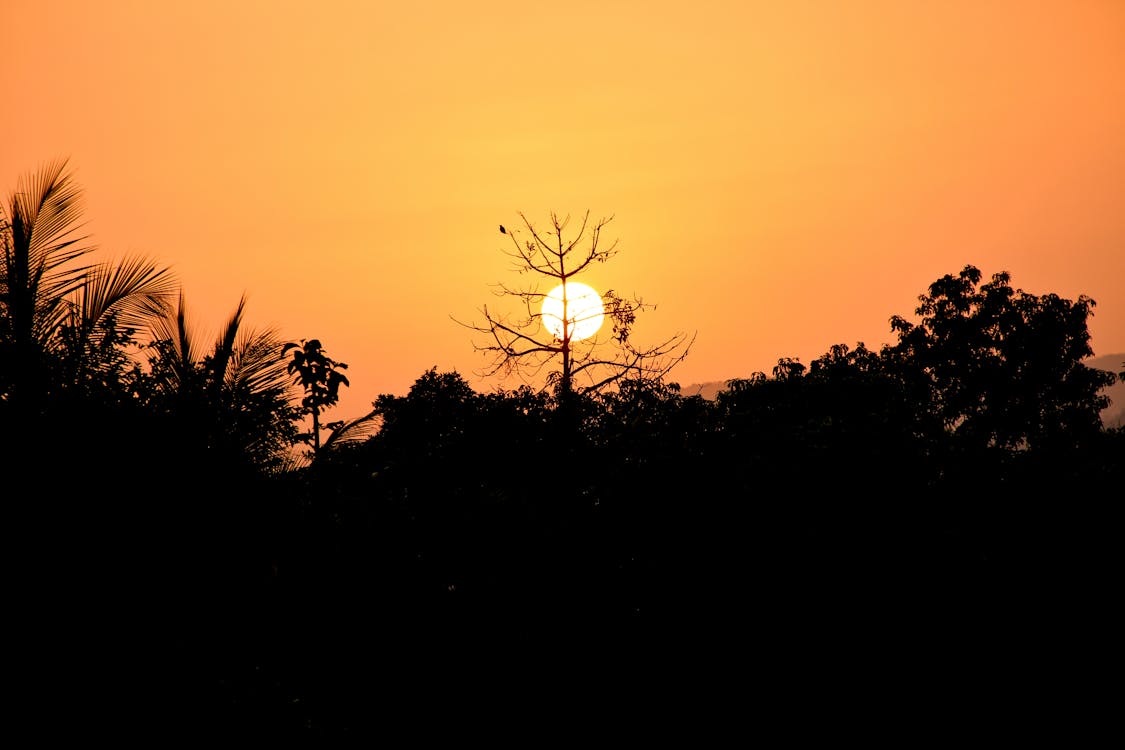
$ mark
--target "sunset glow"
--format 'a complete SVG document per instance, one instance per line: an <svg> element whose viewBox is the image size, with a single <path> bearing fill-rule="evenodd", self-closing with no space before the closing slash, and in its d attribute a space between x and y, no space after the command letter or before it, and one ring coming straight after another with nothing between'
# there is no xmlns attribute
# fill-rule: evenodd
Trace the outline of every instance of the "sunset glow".
<svg viewBox="0 0 1125 750"><path fill-rule="evenodd" d="M320 338L328 352L351 367L334 419L363 414L380 393L404 394L426 369L456 370L484 390L498 384L474 375L483 364L463 326L455 324L492 300L493 284L520 285L496 225L559 214L613 216L603 242L619 242L619 255L580 274L579 280L657 305L632 330L639 345L682 331L699 333L690 354L671 375L681 385L767 373L782 356L810 362L836 343L890 343L890 316L910 316L929 283L973 263L987 276L1007 270L1017 288L1097 301L1090 327L1095 355L1125 351L1125 4L1118 0L769 2L572 2L564 6L499 0L476 3L232 2L153 3L7 0L0 11L0 60L7 106L0 122L0 187L8 194L21 175L52 159L67 156L85 193L86 230L105 259L142 252L175 269L198 325L218 331L245 291L247 323L277 326L285 339Z"/></svg>

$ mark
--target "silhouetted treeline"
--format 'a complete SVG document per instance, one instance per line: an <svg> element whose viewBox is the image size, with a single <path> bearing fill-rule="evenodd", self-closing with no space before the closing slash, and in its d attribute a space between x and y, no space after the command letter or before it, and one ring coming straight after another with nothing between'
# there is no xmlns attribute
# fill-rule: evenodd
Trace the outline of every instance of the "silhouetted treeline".
<svg viewBox="0 0 1125 750"><path fill-rule="evenodd" d="M587 674L590 692L732 698L716 668L786 689L806 676L880 669L939 674L968 666L1013 670L1030 648L1041 662L1053 653L1041 640L1071 618L1099 628L1100 572L1112 566L1125 470L1125 432L1102 427L1100 390L1116 375L1084 367L1092 302L1027 294L970 267L938 280L921 299L918 324L892 319L899 342L878 352L839 345L808 365L782 358L774 370L731 381L714 400L682 396L676 384L639 378L559 406L551 394L524 388L482 394L455 372L425 371L405 396L381 395L372 403L380 428L368 439L327 444L304 463L285 464L269 446L298 444L292 423L301 416L273 386L262 393L230 376L230 346L197 363L181 353L142 371L119 357L113 336L95 348L36 347L16 335L10 305L0 332L0 416L16 652L29 677L28 700L70 721L115 720L177 732L358 733L438 695L473 702L482 675L506 675L517 687L555 676Z"/></svg>

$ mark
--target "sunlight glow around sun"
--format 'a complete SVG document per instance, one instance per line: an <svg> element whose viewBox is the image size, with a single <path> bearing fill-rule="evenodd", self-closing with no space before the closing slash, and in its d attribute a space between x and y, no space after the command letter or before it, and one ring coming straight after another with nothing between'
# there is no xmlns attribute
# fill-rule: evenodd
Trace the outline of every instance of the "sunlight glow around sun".
<svg viewBox="0 0 1125 750"><path fill-rule="evenodd" d="M571 342L591 337L600 329L604 318L604 305L601 297L591 286L576 282L569 282L555 288L544 298L542 306L542 322L551 333L559 340L563 340L564 296L565 289L565 316L569 323L567 327Z"/></svg>

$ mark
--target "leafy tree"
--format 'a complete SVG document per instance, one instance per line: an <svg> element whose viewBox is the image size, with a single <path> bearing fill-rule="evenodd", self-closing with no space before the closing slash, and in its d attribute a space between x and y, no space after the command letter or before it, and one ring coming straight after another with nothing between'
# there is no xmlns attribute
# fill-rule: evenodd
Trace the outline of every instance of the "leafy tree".
<svg viewBox="0 0 1125 750"><path fill-rule="evenodd" d="M703 438L711 422L709 403L699 396L683 397L677 384L630 378L622 381L619 388L595 395L585 429L591 437L591 462L608 460L615 465L615 472L627 466L630 477L626 482L642 481L642 475L649 475L644 481L667 487L669 481L684 481L697 486L703 479L698 472L689 469L697 464L705 444ZM681 468L674 479L660 469L675 461Z"/></svg>
<svg viewBox="0 0 1125 750"><path fill-rule="evenodd" d="M517 317L483 308L484 324L463 324L487 337L473 347L492 358L482 376L505 375L536 376L546 370L547 382L564 403L574 394L593 394L627 377L659 380L686 357L694 339L678 333L651 347L637 347L631 339L637 315L653 307L639 298L627 299L611 289L602 295L606 315L611 324L608 336L604 327L588 339L575 336L576 317L568 311L568 284L595 264L605 263L617 254L617 241L605 247L601 234L612 218L591 222L588 211L583 215L580 226L570 237L565 235L571 219L551 212L549 229L541 231L521 212L522 229L510 230L501 225L500 231L511 240L513 250L508 251L519 273L530 273L537 281L528 288L518 289L499 283L496 295L520 300L524 312ZM543 323L542 302L555 286L562 286L563 311L561 331L555 334ZM548 282L551 288L541 292L538 282Z"/></svg>
<svg viewBox="0 0 1125 750"><path fill-rule="evenodd" d="M411 477L416 484L412 491L418 493L432 484L450 488L462 482L476 483L475 469L470 476L465 476L474 462L473 457L479 457L478 447L486 442L474 430L479 409L478 395L460 374L454 372L440 373L432 367L414 383L405 397L383 394L373 403L382 420L381 429L373 442L381 464L375 468L385 474L390 471L396 478Z"/></svg>
<svg viewBox="0 0 1125 750"><path fill-rule="evenodd" d="M931 284L915 312L922 320L915 325L898 316L891 317L892 330L899 336L898 344L883 351L883 360L908 378L923 402L957 440L968 447L1032 448L1059 445L1076 446L1102 429L1099 413L1107 401L1098 391L1113 381L1113 374L1089 368L1081 362L1092 354L1086 320L1092 315L1095 301L1083 295L1073 302L1053 294L1036 295L1011 287L1009 273L998 273L981 285L981 272L970 264L957 275L946 275Z"/></svg>
<svg viewBox="0 0 1125 750"><path fill-rule="evenodd" d="M286 369L304 389L305 395L301 403L304 410L312 416L313 424L311 436L315 456L321 452L320 431L320 413L338 402L340 385L349 386L349 381L342 372L349 365L334 360L327 356L319 339L302 339L299 343L289 342L284 345L282 353L291 355ZM339 422L327 425L330 429L340 427L344 424Z"/></svg>
<svg viewBox="0 0 1125 750"><path fill-rule="evenodd" d="M833 487L857 465L872 463L884 441L873 439L883 426L878 419L890 402L884 389L862 371L864 348L852 354L842 344L810 368L792 358L780 358L769 376L760 372L731 381L716 397L714 449L719 457L720 469L736 495L747 496L763 493L788 498L790 502L770 504L779 513L789 513L811 500L833 497Z"/></svg>
<svg viewBox="0 0 1125 750"><path fill-rule="evenodd" d="M812 362L805 380L817 386L818 396L816 407L821 413L821 426L826 446L854 458L861 451L867 462L884 466L887 474L900 473L909 469L900 464L906 456L925 452L925 441L933 437L938 427L924 409L919 409L917 401L896 372L887 368L882 357L859 342L853 350L844 344L834 345L823 355Z"/></svg>

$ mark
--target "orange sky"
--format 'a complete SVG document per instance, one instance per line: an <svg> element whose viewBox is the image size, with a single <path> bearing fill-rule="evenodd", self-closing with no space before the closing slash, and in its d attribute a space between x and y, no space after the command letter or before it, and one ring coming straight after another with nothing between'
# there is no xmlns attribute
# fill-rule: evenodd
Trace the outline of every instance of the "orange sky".
<svg viewBox="0 0 1125 750"><path fill-rule="evenodd" d="M507 384L474 377L485 364L459 320L477 320L497 281L517 285L498 224L517 225L520 210L545 222L550 211L615 217L605 236L620 239L620 255L579 280L657 303L634 330L637 344L654 343L680 331L699 333L694 349L671 377L683 385L770 370L780 356L809 362L837 343L889 343L891 314L909 316L930 281L973 263L987 275L1006 270L1017 288L1097 301L1090 327L1096 355L1125 352L1125 3L1120 0L725 2L489 2L460 3L5 0L0 8L0 66L5 110L0 118L0 189L9 194L19 175L67 155L86 194L87 227L107 257L142 252L175 268L197 324L215 332L246 291L249 325L276 324L288 339L320 337L330 356L348 363L351 384L331 418L359 416L379 393L403 394L429 367L458 371L481 389Z"/></svg>

